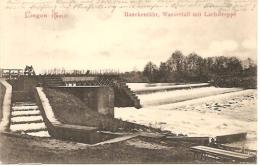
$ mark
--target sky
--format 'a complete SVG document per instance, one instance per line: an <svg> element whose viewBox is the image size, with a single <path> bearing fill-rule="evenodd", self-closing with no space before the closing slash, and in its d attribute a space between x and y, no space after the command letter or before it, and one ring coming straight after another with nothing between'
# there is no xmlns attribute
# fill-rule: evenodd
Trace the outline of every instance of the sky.
<svg viewBox="0 0 260 166"><path fill-rule="evenodd" d="M35 68L36 72L41 72L47 69L55 68L95 70L104 69L111 69L123 71L138 70L142 70L147 62L151 61L158 65L163 61L167 60L175 50L180 50L185 55L194 52L203 57L218 56L236 56L242 59L250 58L256 60L257 55L256 48L256 10L244 12L238 12L236 16L232 18L218 17L159 17L161 18L127 17L123 16L125 11L136 12L129 9L118 10L113 13L102 10L89 12L77 10L61 10L57 12L68 14L68 18L55 20L50 18L45 19L25 18L25 10L21 9L10 10L5 8L5 3L1 0L0 19L0 68L23 68L27 65L31 65ZM30 13L45 13L35 10ZM197 11L196 7L189 11ZM46 11L47 15L52 12ZM168 10L167 8L167 12L174 12Z"/></svg>

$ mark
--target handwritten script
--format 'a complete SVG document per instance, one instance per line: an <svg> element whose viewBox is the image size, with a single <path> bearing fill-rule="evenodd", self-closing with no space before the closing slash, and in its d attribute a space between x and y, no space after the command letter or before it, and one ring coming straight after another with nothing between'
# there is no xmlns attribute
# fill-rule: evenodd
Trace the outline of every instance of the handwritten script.
<svg viewBox="0 0 260 166"><path fill-rule="evenodd" d="M256 0L8 0L6 4L6 9L27 9L34 10L32 9L40 10L44 10L49 9L54 10L58 9L77 10L91 11L92 10L104 9L111 10L112 13L119 9L145 9L149 10L168 9L186 9L190 8L203 9L211 9L224 11L228 12L251 11L256 9Z"/></svg>

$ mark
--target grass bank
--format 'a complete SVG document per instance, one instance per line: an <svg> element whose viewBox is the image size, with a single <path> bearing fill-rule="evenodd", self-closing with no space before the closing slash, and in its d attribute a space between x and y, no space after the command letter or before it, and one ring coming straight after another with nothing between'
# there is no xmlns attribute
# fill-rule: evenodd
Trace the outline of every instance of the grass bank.
<svg viewBox="0 0 260 166"><path fill-rule="evenodd" d="M45 88L44 91L51 105L55 115L58 120L64 123L71 124L88 126L97 127L101 130L112 131L116 131L131 132L135 131L158 132L162 132L170 134L169 132L158 129L153 128L142 125L137 124L123 121L119 119L117 119L110 117L105 116L94 111L90 108L80 99L72 94L54 89Z"/></svg>

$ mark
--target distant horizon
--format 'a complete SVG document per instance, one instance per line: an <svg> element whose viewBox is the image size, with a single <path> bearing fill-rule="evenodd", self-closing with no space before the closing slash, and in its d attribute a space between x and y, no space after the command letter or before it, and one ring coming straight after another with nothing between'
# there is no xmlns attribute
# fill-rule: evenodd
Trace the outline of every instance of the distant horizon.
<svg viewBox="0 0 260 166"><path fill-rule="evenodd" d="M26 64L30 66L32 65L37 75L38 74L43 74L49 70L55 70L53 69L61 70L65 70L67 72L71 72L75 70L76 71L87 71L99 73L99 72L103 73L108 72L117 73L121 73L137 71L142 72L145 66L144 64L143 68L139 69L133 67L132 69L126 70L123 71L123 70L112 68L104 68L100 69L98 68L94 69L84 68L73 68L59 67L55 67L42 69L39 71L35 68L33 64ZM253 61L253 63L257 65L257 60L253 59L249 57L242 58L244 59L234 56L232 56L238 58L241 62L245 61L249 58ZM0 69L24 69L26 65L25 66L18 68L20 67L4 67L0 66ZM157 64L152 61L151 61L159 67L160 63L164 62L162 61L161 61ZM220 57L218 56L210 56L206 57L202 57L202 58L215 57ZM195 53L200 56L200 55L195 52L192 53ZM226 56L222 55L222 56L227 57L229 56ZM148 60L146 63L147 63L150 61ZM188 56L189 54L188 55L184 55L184 56ZM167 57L170 58L170 57L171 56ZM178 51L180 50L175 50Z"/></svg>

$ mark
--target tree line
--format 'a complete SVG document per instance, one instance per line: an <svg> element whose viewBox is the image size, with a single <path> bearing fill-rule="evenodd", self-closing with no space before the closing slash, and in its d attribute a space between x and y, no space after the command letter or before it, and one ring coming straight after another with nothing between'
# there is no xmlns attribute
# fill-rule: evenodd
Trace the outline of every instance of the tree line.
<svg viewBox="0 0 260 166"><path fill-rule="evenodd" d="M233 77L252 76L256 76L256 66L253 61L249 57L247 60L248 64L246 68L241 60L234 56L230 57L223 56L209 57L204 58L195 53L191 53L186 56L180 51L175 51L165 62L161 62L159 66L150 61L145 66L143 71L141 72L136 71L124 73L124 78L128 79L129 82L191 82L205 82L214 80L219 77Z"/></svg>

